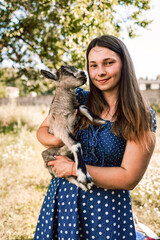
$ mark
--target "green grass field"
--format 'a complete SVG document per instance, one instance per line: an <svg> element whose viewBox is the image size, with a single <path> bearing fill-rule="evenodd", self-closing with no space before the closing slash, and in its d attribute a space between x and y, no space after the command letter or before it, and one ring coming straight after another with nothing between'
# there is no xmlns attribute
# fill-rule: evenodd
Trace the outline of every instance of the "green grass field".
<svg viewBox="0 0 160 240"><path fill-rule="evenodd" d="M0 106L0 150L1 154L0 161L0 224L0 240L28 240L33 238L37 220L45 194L50 181L50 176L48 172L45 168L41 156L41 152L44 148L39 144L36 138L36 130L37 128L44 118L48 111L45 106L37 107L39 106L27 107L15 106ZM160 236L160 132L158 129L157 134L157 144L148 169L143 179L135 189L131 192L134 211L140 222L144 223ZM160 127L160 116L157 116L158 127Z"/></svg>

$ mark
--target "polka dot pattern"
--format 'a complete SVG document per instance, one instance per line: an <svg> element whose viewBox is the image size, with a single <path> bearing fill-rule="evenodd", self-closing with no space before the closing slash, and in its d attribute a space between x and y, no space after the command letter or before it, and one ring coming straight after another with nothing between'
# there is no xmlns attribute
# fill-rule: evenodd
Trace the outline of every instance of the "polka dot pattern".
<svg viewBox="0 0 160 240"><path fill-rule="evenodd" d="M86 240L99 239L103 240L107 239L114 240L120 240L124 239L129 240L135 240L136 238L135 229L133 221L131 201L129 191L125 190L109 190L100 188L95 186L90 190L86 192L69 182L63 178L52 179L43 203L39 217L35 234L34 239L47 240ZM87 164L91 164L96 166L120 166L124 151L126 142L122 139L117 137L110 131L112 123L108 122L100 127L93 127L92 125L86 130L82 131L80 130L77 135L77 139L81 141L83 150L84 160ZM81 103L84 104L84 99L87 99L88 92L78 88L78 95L82 98Z"/></svg>
<svg viewBox="0 0 160 240"><path fill-rule="evenodd" d="M129 191L121 190L110 190L104 189L94 186L91 190L86 192L64 179L56 178L57 179L52 179L41 210L34 239L46 240L47 239L53 240L64 239L80 240L89 239L87 240L96 239L109 239L118 240L122 239L133 240L135 239L135 230L133 220L131 204Z"/></svg>

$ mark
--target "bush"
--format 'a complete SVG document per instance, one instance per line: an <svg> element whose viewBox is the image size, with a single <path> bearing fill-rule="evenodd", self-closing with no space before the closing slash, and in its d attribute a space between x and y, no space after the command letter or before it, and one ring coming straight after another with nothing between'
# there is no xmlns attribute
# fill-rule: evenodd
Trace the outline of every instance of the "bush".
<svg viewBox="0 0 160 240"><path fill-rule="evenodd" d="M160 113L160 104L155 105L154 103L153 105L151 105L152 110L153 109L158 113Z"/></svg>
<svg viewBox="0 0 160 240"><path fill-rule="evenodd" d="M9 105L1 106L0 109L0 133L6 133L4 134L10 133L14 133L16 134L22 130L22 128L26 128L26 130L31 131L36 130L47 114L48 110L46 107L47 106L17 106L13 104L14 105Z"/></svg>

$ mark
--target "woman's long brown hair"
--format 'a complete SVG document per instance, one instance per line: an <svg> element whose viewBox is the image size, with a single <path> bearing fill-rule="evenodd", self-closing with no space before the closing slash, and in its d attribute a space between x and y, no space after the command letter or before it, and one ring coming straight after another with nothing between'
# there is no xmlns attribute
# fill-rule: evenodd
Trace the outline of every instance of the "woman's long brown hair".
<svg viewBox="0 0 160 240"><path fill-rule="evenodd" d="M105 47L117 53L120 57L122 62L122 66L121 77L119 84L119 92L117 101L115 115L114 113L113 119L116 119L112 126L112 130L116 135L128 140L138 141L142 145L148 148L148 144L151 139L150 125L149 121L151 116L150 117L150 112L143 99L140 91L131 57L126 47L122 41L116 37L109 35L103 35L105 36L98 37L92 40L88 46L86 55L87 59L87 69L89 74L88 57L90 50L96 46ZM109 107L100 90L94 85L89 77L90 92L87 101L86 106L95 114L99 116L106 107L110 108ZM83 119L82 124L82 128L87 128L90 123L87 119ZM148 138L145 137L148 132Z"/></svg>

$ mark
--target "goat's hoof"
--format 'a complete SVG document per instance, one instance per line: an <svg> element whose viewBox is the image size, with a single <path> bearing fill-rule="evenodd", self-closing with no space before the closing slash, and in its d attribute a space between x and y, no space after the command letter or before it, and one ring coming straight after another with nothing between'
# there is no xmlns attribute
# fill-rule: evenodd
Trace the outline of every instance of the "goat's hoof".
<svg viewBox="0 0 160 240"><path fill-rule="evenodd" d="M81 184L80 188L81 186L82 190L86 191L91 189L93 187L94 183L92 182L88 183L79 183Z"/></svg>
<svg viewBox="0 0 160 240"><path fill-rule="evenodd" d="M91 177L88 173L86 174L85 174L80 170L78 170L78 172L77 181L83 185L86 190L90 190L94 184Z"/></svg>
<svg viewBox="0 0 160 240"><path fill-rule="evenodd" d="M48 162L55 160L54 156L50 155L44 158L43 159L46 165L48 165Z"/></svg>
<svg viewBox="0 0 160 240"><path fill-rule="evenodd" d="M90 190L86 187L87 186L79 182L79 184L78 184L81 189L86 192L88 190Z"/></svg>
<svg viewBox="0 0 160 240"><path fill-rule="evenodd" d="M87 183L87 189L90 190L93 186L94 185L93 181L89 183Z"/></svg>
<svg viewBox="0 0 160 240"><path fill-rule="evenodd" d="M93 187L94 183L92 182L93 183L89 183L85 184L78 181L78 182L77 186L81 188L83 191L87 191L91 189Z"/></svg>

